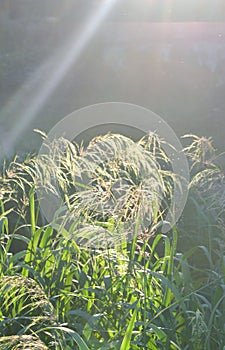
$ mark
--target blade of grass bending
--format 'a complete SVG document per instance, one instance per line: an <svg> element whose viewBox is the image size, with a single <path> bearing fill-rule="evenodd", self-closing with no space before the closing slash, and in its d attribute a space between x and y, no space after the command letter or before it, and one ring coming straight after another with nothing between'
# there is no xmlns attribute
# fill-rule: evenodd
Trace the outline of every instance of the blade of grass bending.
<svg viewBox="0 0 225 350"><path fill-rule="evenodd" d="M80 350L90 350L90 349L78 333L74 331L69 328L63 326L60 326L56 327L49 327L42 329L39 331L37 333L41 331L45 331L56 330L66 333L73 339L78 346Z"/></svg>
<svg viewBox="0 0 225 350"><path fill-rule="evenodd" d="M5 211L0 215L0 219L5 218L9 213L13 211L13 208L11 208Z"/></svg>
<svg viewBox="0 0 225 350"><path fill-rule="evenodd" d="M162 310L151 319L151 321L152 321L157 318L160 314L177 303L179 303L183 310L183 311L187 312L186 307L184 303L184 301L187 296L185 298L180 295L179 291L174 283L172 282L166 277L157 272L151 271L149 269L148 273L153 276L160 280L162 280L161 281L165 287L165 288L169 288L171 291L173 296L173 300L174 298L176 302L175 302L170 305L169 305Z"/></svg>
<svg viewBox="0 0 225 350"><path fill-rule="evenodd" d="M161 327L159 327L151 323L149 326L150 330L154 332L156 335L159 341L160 340L161 342L165 342L167 338L167 335L166 334ZM150 335L151 335L150 331L149 334Z"/></svg>
<svg viewBox="0 0 225 350"><path fill-rule="evenodd" d="M44 232L39 244L39 247L42 248L46 248L47 245L52 236L53 232L53 228L49 226L48 226Z"/></svg>
<svg viewBox="0 0 225 350"><path fill-rule="evenodd" d="M129 350L130 348L130 344L135 321L136 321L137 312L139 305L139 303L138 303L134 311L129 323L124 337L121 345L120 350Z"/></svg>

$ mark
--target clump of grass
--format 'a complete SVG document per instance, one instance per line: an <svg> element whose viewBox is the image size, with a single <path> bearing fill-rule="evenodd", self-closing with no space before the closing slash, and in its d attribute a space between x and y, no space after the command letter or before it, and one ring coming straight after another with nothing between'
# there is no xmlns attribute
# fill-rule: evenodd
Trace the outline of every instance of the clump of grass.
<svg viewBox="0 0 225 350"><path fill-rule="evenodd" d="M56 320L53 307L46 296L42 288L34 280L20 276L3 276L0 280L0 296L1 300L0 315L0 320L2 324L0 335L13 335L21 332L34 331L45 325L49 325L57 321Z"/></svg>
<svg viewBox="0 0 225 350"><path fill-rule="evenodd" d="M25 335L17 336L13 335L15 336L9 336L0 338L0 342L1 348L3 350L48 350L48 347L39 339L35 336L31 336Z"/></svg>
<svg viewBox="0 0 225 350"><path fill-rule="evenodd" d="M139 218L143 232L151 232L153 226L160 222L166 217L173 193L174 182L178 180L169 167L170 162L163 149L158 138L152 134L136 143L124 136L107 134L108 135L97 137L90 142L86 149L80 148L64 139L54 140L51 144L46 146L48 153L40 156L37 161L39 180L42 193L50 193L58 198L62 198L62 207L69 209L69 214L62 219L65 226L65 220L71 221L77 219L82 228L79 232L84 235L88 230L97 231L95 235L102 235L106 241L108 232L109 243L111 239L116 241L120 236L115 233L123 227L123 236L127 235L132 237ZM108 231L109 225L113 234ZM59 208L58 213L64 213ZM89 235L85 234L85 240Z"/></svg>
<svg viewBox="0 0 225 350"><path fill-rule="evenodd" d="M217 154L216 150L213 146L212 138L201 138L194 136L192 136L193 141L184 150L189 158L191 163L192 175L192 179L189 186L191 190L196 192L196 197L201 204L204 212L211 215L211 217L214 217L215 221L219 221L224 218L225 204L225 175L221 167L222 165L218 165L218 159L222 156L219 154ZM187 137L191 137L190 135Z"/></svg>
<svg viewBox="0 0 225 350"><path fill-rule="evenodd" d="M16 157L7 166L5 162L0 175L0 219L7 216L8 220L8 230L13 238L11 246L11 250L15 253L22 250L26 245L19 239L18 234L28 238L31 236L30 219L31 212L30 207L30 193L35 186L36 172L33 160L34 155L28 155L24 158L20 159ZM39 216L39 220L42 220L41 216Z"/></svg>
<svg viewBox="0 0 225 350"><path fill-rule="evenodd" d="M185 225L176 227L166 235L160 232L160 225L164 218L173 193L174 183L179 180L173 175L170 162L157 135L148 135L137 143L119 135L107 135L94 139L85 150L64 139L57 140L41 157L30 158L24 162L14 161L8 168L15 169L12 174L5 168L1 175L0 230L0 344L3 349L48 349L52 350L131 349L186 349L223 350L224 345L225 275L224 252L218 249L223 245L222 226L224 204L211 197L217 188L221 170L214 163L216 156L210 145L208 152L205 138L203 148L201 138L194 137L194 142L185 148L190 159L192 172L189 202L195 203L193 217L189 216ZM40 184L43 191L61 199L63 205L58 208L62 219L57 226L55 221L43 224L36 198L36 192ZM84 239L83 230L89 233L87 239L97 235L100 243L105 232L113 237L118 233L123 234L128 227L135 230L130 240L119 240L113 245L93 244L84 245L77 239L79 232ZM27 199L27 205L23 207L21 221L12 222L17 211L20 220L20 213L16 207L20 202L22 192ZM10 249L15 238L24 241L24 249L13 255ZM206 238L206 229L215 227L213 219L218 220L216 235ZM195 260L201 251L207 262L207 267L198 265ZM217 241L216 247L210 244L212 237ZM150 171L151 182L145 175ZM216 193L222 193L221 187ZM39 183L36 177L38 171ZM180 242L186 245L181 247Z"/></svg>
<svg viewBox="0 0 225 350"><path fill-rule="evenodd" d="M191 135L185 136L191 139L190 145L186 146L184 150L190 160L191 170L191 180L189 186L189 197L188 204L184 213L184 233L180 242L188 240L190 247L194 245L204 246L215 263L220 261L224 254L225 249L223 235L224 237L225 217L225 174L218 160L221 156L215 149L211 138L199 137ZM203 262L205 259L201 257Z"/></svg>

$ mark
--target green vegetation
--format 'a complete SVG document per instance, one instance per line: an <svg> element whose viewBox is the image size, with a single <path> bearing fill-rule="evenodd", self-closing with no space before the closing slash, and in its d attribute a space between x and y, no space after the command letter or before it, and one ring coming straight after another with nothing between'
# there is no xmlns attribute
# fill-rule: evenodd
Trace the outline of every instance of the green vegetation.
<svg viewBox="0 0 225 350"><path fill-rule="evenodd" d="M137 349L224 350L225 328L225 247L224 238L225 216L225 179L211 140L190 135L185 140L191 140L183 149L190 161L191 177L188 202L180 222L166 234L161 233L161 226L169 210L175 182L179 184L179 179L172 172L170 161L163 150L162 141L153 133L136 143L120 135L107 135L93 139L86 149L62 139L54 141L43 156L28 156L24 159L17 159L3 166L0 178L0 349L49 349L53 350L88 349ZM37 196L47 195L57 201L60 195L61 203L56 214L50 223L46 222L40 209Z"/></svg>

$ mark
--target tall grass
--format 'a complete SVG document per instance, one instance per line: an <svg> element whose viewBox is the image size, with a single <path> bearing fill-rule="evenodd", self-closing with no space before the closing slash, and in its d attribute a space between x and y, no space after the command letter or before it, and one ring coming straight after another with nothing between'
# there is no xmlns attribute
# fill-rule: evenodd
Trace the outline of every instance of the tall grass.
<svg viewBox="0 0 225 350"><path fill-rule="evenodd" d="M96 245L95 236L103 235L103 239L109 244L121 239L121 225L123 229L123 236L131 236L135 234L135 228L140 218L143 231L150 231L153 225L162 221L169 207L172 196L173 188L176 178L172 171L168 170L170 163L156 135L150 135L136 143L130 139L121 135L108 135L93 139L85 150L74 145L62 138L46 145L47 152L38 157L37 166L39 177L38 183L40 196L55 198L54 202L58 201L60 205L55 211L59 215L64 227L69 222L77 221L81 229L79 239L79 243L84 235L85 242L91 240L92 244ZM93 231L94 235L88 236L91 232L90 225L94 225ZM44 205L49 207L49 201ZM105 229L97 229L97 226ZM80 231L76 231L77 237Z"/></svg>
<svg viewBox="0 0 225 350"><path fill-rule="evenodd" d="M218 186L218 174L222 174L222 170L212 163L202 166L207 160L196 147L200 147L201 138L194 137L185 150L190 158L192 173L189 202L196 205L187 206L183 220L166 235L160 232L160 226L171 199L174 181L179 181L171 172L170 163L163 151L157 135L142 140L136 145L130 140L118 135L108 135L96 139L84 150L62 139L53 147L57 161L52 162L52 153L48 163L42 158L29 157L22 161L16 159L3 170L0 177L1 189L0 222L0 344L2 349L108 349L160 349L205 350L224 349L225 289L225 258L224 253L222 183L219 191L215 193L212 186ZM37 164L42 178L42 188L52 194L60 193L64 205L60 213L62 219L57 225L55 220L48 224L42 217L36 195L39 184L36 178ZM103 236L96 236L105 231L113 237L119 234L128 239L115 239L112 244L100 244ZM151 170L152 182L145 179L145 171ZM132 228L132 235L124 234ZM53 180L57 174L58 185ZM94 233L95 240L90 240Z"/></svg>

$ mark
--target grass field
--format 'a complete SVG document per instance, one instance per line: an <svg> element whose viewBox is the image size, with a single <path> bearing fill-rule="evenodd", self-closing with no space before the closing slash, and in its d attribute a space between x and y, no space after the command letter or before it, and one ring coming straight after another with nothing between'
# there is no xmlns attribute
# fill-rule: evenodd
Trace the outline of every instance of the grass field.
<svg viewBox="0 0 225 350"><path fill-rule="evenodd" d="M186 137L184 151L189 159L191 175L187 205L178 223L167 234L162 234L161 227L172 199L174 184L179 181L171 169L169 160L157 135L150 135L137 144L119 135L108 135L92 140L86 150L62 139L56 142L45 157L41 158L34 155L3 163L0 178L0 349L36 349L66 350L75 349L119 349L123 350L136 349L225 350L225 242L224 238L225 218L225 179L212 140L191 135ZM45 222L36 193L44 193L63 200L57 215L50 223ZM150 178L145 176L145 171L150 171Z"/></svg>

